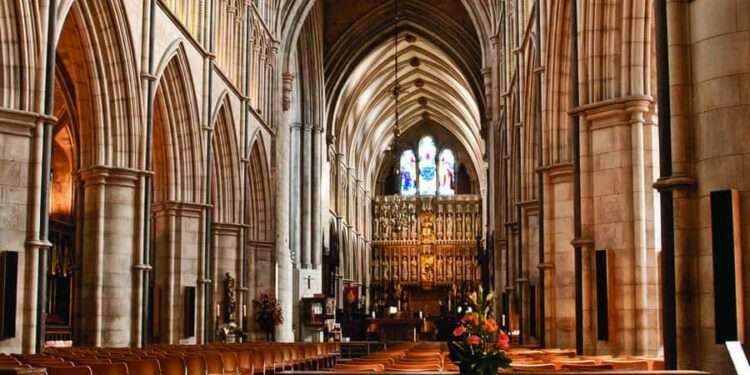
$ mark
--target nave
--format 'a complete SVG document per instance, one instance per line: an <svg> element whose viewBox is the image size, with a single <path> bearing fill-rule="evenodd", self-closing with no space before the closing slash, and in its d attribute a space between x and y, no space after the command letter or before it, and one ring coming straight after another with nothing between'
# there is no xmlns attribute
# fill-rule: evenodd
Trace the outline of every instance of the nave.
<svg viewBox="0 0 750 375"><path fill-rule="evenodd" d="M25 364L22 359L73 354L148 356L148 350L215 351L231 344L244 348L328 348L324 343L356 347L373 341L388 356L379 370L423 350L437 355L441 371L482 372L525 365L556 371L575 365L618 371L615 361L662 364L665 370L693 370L721 374L736 372L731 353L742 358L750 294L749 249L750 135L750 6L743 0L6 0L0 7L0 351L11 367ZM290 371L314 370L269 357L263 366ZM330 347L341 366L351 359ZM567 361L548 352L576 353ZM319 370L334 363L314 360Z"/></svg>

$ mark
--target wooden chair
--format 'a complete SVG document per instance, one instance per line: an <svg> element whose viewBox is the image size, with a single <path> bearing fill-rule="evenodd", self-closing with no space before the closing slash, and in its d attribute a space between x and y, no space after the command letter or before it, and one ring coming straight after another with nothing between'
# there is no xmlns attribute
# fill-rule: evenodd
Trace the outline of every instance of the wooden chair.
<svg viewBox="0 0 750 375"><path fill-rule="evenodd" d="M201 352L201 354L205 360L206 368L206 375L224 375L223 360L221 353L209 351L206 352Z"/></svg>
<svg viewBox="0 0 750 375"><path fill-rule="evenodd" d="M628 360L625 359L621 360L615 359L610 360L606 360L601 363L611 365L613 369L622 370L649 370L649 364L647 360L640 359Z"/></svg>
<svg viewBox="0 0 750 375"><path fill-rule="evenodd" d="M556 369L555 365L550 363L527 363L523 364L519 363L511 363L511 369L516 372L546 372L555 371Z"/></svg>
<svg viewBox="0 0 750 375"><path fill-rule="evenodd" d="M199 354L189 354L184 357L186 371L186 375L206 375L207 371L207 367L205 358Z"/></svg>
<svg viewBox="0 0 750 375"><path fill-rule="evenodd" d="M224 375L238 375L239 373L238 358L236 352L232 351L222 351L221 354L222 358L223 370Z"/></svg>
<svg viewBox="0 0 750 375"><path fill-rule="evenodd" d="M79 359L72 361L78 365L95 365L112 364L112 360L110 359L95 359L88 358L84 359ZM93 367L92 370L93 372Z"/></svg>
<svg viewBox="0 0 750 375"><path fill-rule="evenodd" d="M72 362L48 362L46 363L27 363L30 365L34 367L50 368L54 367L55 368L68 368L75 367L75 364Z"/></svg>
<svg viewBox="0 0 750 375"><path fill-rule="evenodd" d="M93 375L129 375L127 366L123 363L111 363L107 364L89 364L86 366L90 367Z"/></svg>
<svg viewBox="0 0 750 375"><path fill-rule="evenodd" d="M88 366L78 366L76 367L50 367L46 368L48 375L92 375L92 369Z"/></svg>
<svg viewBox="0 0 750 375"><path fill-rule="evenodd" d="M161 370L159 362L155 359L142 359L138 360L128 360L124 361L127 367L130 374L137 375L161 375Z"/></svg>
<svg viewBox="0 0 750 375"><path fill-rule="evenodd" d="M609 364L576 364L571 363L562 365L562 370L583 372L586 371L595 371L612 370L613 366Z"/></svg>
<svg viewBox="0 0 750 375"><path fill-rule="evenodd" d="M186 375L186 368L184 359L180 357L176 356L165 356L157 359L162 375Z"/></svg>
<svg viewBox="0 0 750 375"><path fill-rule="evenodd" d="M330 370L342 372L342 371L351 372L383 372L385 367L381 364L359 364L355 365L347 364L339 364Z"/></svg>

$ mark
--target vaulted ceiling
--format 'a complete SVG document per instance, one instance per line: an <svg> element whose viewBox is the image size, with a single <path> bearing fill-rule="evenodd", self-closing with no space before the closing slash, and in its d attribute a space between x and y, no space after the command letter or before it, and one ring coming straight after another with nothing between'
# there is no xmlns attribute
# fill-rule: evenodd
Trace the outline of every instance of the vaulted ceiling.
<svg viewBox="0 0 750 375"><path fill-rule="evenodd" d="M396 72L394 54L398 49L398 74L401 90L399 101L399 127L401 132L427 122L441 125L458 140L469 154L477 176L482 162L484 143L481 134L484 107L482 75L482 52L473 24L460 0L399 0L398 47L394 48L395 5L393 1L371 0L326 0L324 4L327 116L329 134L335 135L336 149L345 155L349 166L353 167L368 187L373 186L383 157L391 142L395 120L395 102L392 92Z"/></svg>

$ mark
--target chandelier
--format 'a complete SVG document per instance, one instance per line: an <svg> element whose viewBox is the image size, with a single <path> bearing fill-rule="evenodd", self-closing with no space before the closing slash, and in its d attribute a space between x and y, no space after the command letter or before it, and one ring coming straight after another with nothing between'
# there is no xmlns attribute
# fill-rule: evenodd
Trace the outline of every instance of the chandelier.
<svg viewBox="0 0 750 375"><path fill-rule="evenodd" d="M391 145L390 150L395 154L399 148L400 126L399 99L401 92L399 73L399 55L398 44L399 40L398 23L400 19L399 6L399 0L394 0L393 38L394 62L394 80L392 88L392 93L395 103L393 134L393 139Z"/></svg>

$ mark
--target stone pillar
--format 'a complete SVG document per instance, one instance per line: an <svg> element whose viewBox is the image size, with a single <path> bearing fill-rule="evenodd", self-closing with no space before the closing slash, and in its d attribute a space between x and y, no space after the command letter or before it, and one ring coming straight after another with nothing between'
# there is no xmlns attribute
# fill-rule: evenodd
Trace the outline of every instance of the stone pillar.
<svg viewBox="0 0 750 375"><path fill-rule="evenodd" d="M575 347L575 285L573 251L570 244L573 239L573 166L569 162L548 167L544 171L545 184L544 205L545 212L544 216L545 224L544 229L546 253L545 258L549 266L549 270L546 275L548 282L545 283L546 322L545 327L546 331L545 338L549 347Z"/></svg>
<svg viewBox="0 0 750 375"><path fill-rule="evenodd" d="M675 195L676 258L677 290L678 358L680 366L695 360L696 368L718 374L733 373L732 365L724 345L716 343L716 320L714 316L715 293L724 292L715 290L713 268L712 222L710 211L710 192L731 189L738 190L740 204L739 208L741 243L737 244L743 251L742 266L742 282L744 305L744 319L740 318L738 324L750 322L750 272L750 258L747 254L750 247L750 181L750 128L747 121L750 116L750 10L748 1L715 0L669 1L669 21L686 19L682 29L670 36L670 67L675 59L671 52L690 57L684 65L689 68L686 73L675 67L670 69L670 80L682 83L682 87L671 87L674 169L672 188L680 189ZM688 173L692 173L697 184L693 184ZM682 281L682 274L690 275L690 279ZM682 80L672 78L684 74ZM683 310L689 313L682 317Z"/></svg>
<svg viewBox="0 0 750 375"><path fill-rule="evenodd" d="M299 267L304 257L302 250L301 205L300 197L301 191L301 136L303 124L294 121L290 126L290 146L289 153L291 158L290 165L290 187L291 185L290 199L288 203L290 214L290 224L289 222L291 236L290 241L291 255L293 263Z"/></svg>
<svg viewBox="0 0 750 375"><path fill-rule="evenodd" d="M17 303L16 310L16 337L0 340L0 352L21 352L30 353L35 350L36 332L37 326L36 314L39 307L37 303L38 252L41 247L48 247L50 244L39 241L39 224L40 216L39 203L41 195L40 188L43 117L35 113L0 108L0 237L3 251L18 251Z"/></svg>
<svg viewBox="0 0 750 375"><path fill-rule="evenodd" d="M199 268L199 260L202 249L200 245L202 215L204 208L203 204L172 202L161 202L153 206L154 224L154 281L161 291L161 306L154 306L159 309L162 318L158 324L159 332L155 332L161 337L161 343L176 344L183 338L184 326L183 306L185 287L197 287L197 281L200 277Z"/></svg>
<svg viewBox="0 0 750 375"><path fill-rule="evenodd" d="M323 157L325 148L323 141L323 129L322 125L317 125L313 127L312 136L312 187L311 191L312 207L311 232L312 262L313 269L320 269L322 262L322 236L323 230L322 226L323 218L323 213L321 209L322 193L321 189L322 179Z"/></svg>
<svg viewBox="0 0 750 375"><path fill-rule="evenodd" d="M312 188L311 173L313 157L312 152L312 137L313 133L311 124L304 124L302 129L301 168L301 192L297 199L301 198L301 225L302 229L301 244L302 253L301 262L302 268L310 268L312 264L311 257L311 233L312 229L311 225L312 205Z"/></svg>
<svg viewBox="0 0 750 375"><path fill-rule="evenodd" d="M135 237L137 222L135 215L137 208L136 190L139 172L132 170L107 167L91 167L80 172L84 185L84 210L82 276L81 302L82 318L80 325L82 344L87 345L120 347L133 345L131 325L132 321L133 255L136 250Z"/></svg>
<svg viewBox="0 0 750 375"><path fill-rule="evenodd" d="M654 227L656 198L651 185L656 178L654 168L658 146L654 127L650 120L653 106L652 98L644 96L632 96L613 101L588 105L581 108L583 122L581 138L582 191L584 235L589 242L584 257L585 303L586 309L585 324L587 352L615 354L624 353L655 355L657 350L658 324L658 309L654 301L658 300L656 279L648 276L656 274L656 240L654 230L647 230ZM597 303L594 293L594 249L606 249L608 253L608 265L611 277L609 287L609 341L595 341L597 330L595 315Z"/></svg>
<svg viewBox="0 0 750 375"><path fill-rule="evenodd" d="M274 144L275 167L274 174L275 197L276 231L275 243L276 247L276 295L282 309L283 323L275 328L276 340L284 342L293 341L294 337L292 328L293 290L293 264L290 256L289 237L289 201L290 195L289 186L290 182L289 165L289 143L290 131L287 125L291 92L294 75L289 73L283 74L282 99L283 110L279 123Z"/></svg>

